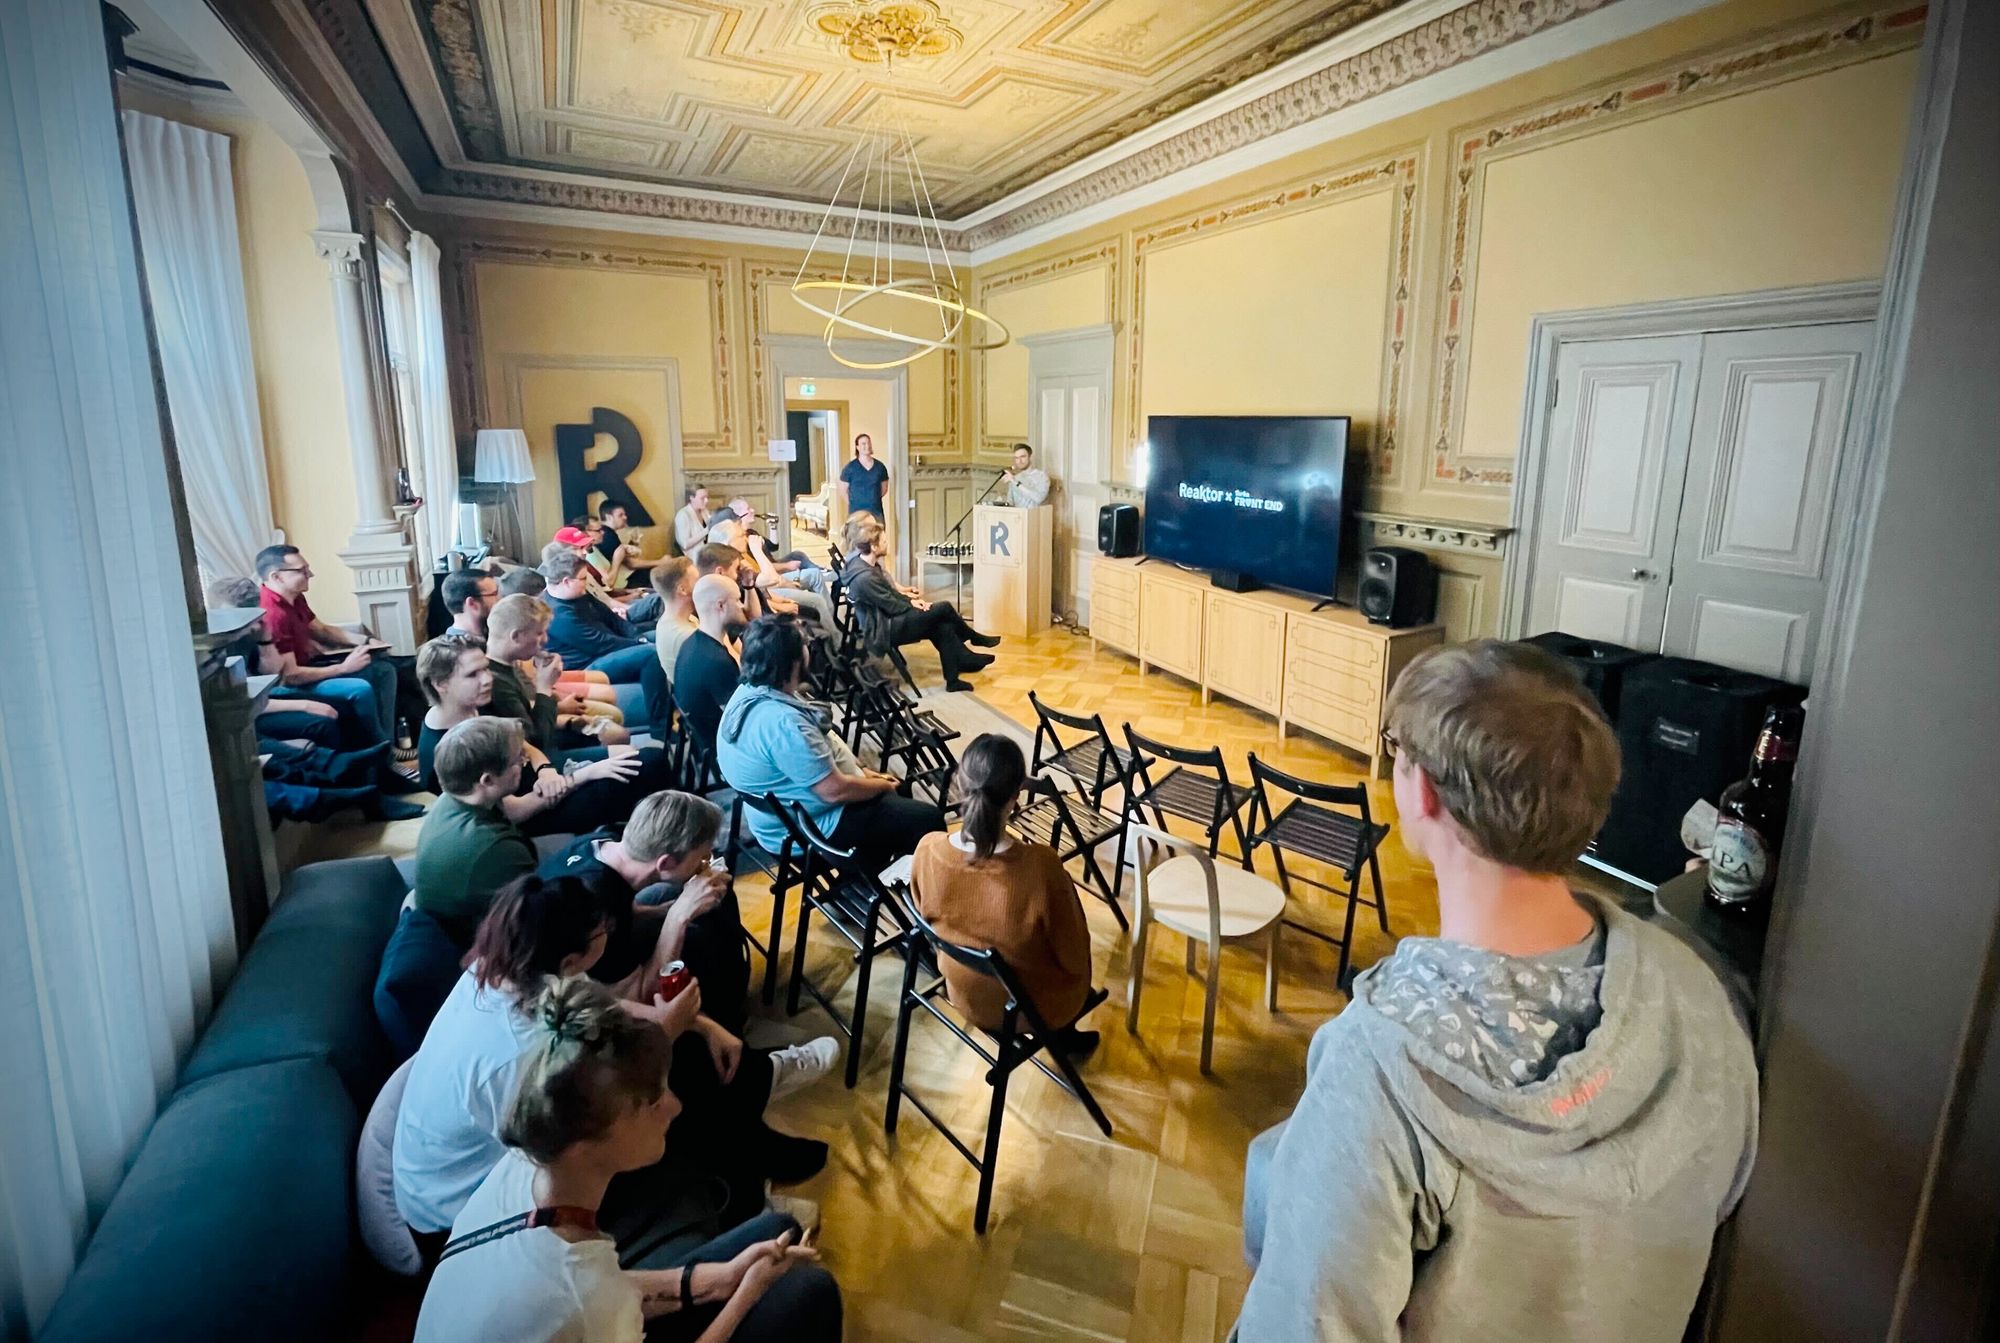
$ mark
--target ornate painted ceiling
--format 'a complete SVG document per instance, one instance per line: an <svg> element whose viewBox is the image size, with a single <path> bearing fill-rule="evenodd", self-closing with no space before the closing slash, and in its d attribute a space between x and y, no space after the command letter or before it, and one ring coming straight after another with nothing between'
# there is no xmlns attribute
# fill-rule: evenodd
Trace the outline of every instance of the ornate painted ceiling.
<svg viewBox="0 0 2000 1343"><path fill-rule="evenodd" d="M574 176L823 202L832 193L858 137L869 129L908 127L941 217L958 219L1397 5L1405 0L936 0L902 0L943 32L944 53L884 63L854 60L835 33L843 23L815 24L829 0L368 0L379 27L389 5L424 45L390 43L398 76L418 109L430 109L433 140L446 116L463 158L477 164L548 170Z"/></svg>

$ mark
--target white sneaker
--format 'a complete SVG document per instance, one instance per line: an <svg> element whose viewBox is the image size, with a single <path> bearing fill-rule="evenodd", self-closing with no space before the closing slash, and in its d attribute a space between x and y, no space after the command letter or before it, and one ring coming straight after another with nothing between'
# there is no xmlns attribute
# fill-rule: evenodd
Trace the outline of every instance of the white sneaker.
<svg viewBox="0 0 2000 1343"><path fill-rule="evenodd" d="M770 1057L773 1077L769 1100L773 1102L808 1085L831 1071L840 1058L840 1045L833 1036L823 1036L805 1043L774 1051Z"/></svg>

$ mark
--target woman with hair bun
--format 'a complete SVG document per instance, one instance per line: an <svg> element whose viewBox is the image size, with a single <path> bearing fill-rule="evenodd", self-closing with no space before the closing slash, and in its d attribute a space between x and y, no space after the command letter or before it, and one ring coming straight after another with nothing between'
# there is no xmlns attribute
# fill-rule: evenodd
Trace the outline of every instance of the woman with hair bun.
<svg viewBox="0 0 2000 1343"><path fill-rule="evenodd" d="M933 833L920 840L913 857L912 884L918 907L940 936L961 946L998 951L1018 977L1045 1022L1059 1034L1055 1045L1071 1056L1087 1053L1098 1044L1098 1033L1074 1026L1092 987L1091 944L1085 914L1073 882L1055 849L1009 836L1005 827L1017 807L1028 774L1021 748L1008 737L990 733L979 736L965 749L954 781L960 800L962 828L953 834ZM944 957L941 965L949 999L980 1027L997 1031L1004 1017L1006 993L998 981Z"/></svg>
<svg viewBox="0 0 2000 1343"><path fill-rule="evenodd" d="M527 998L522 1015L535 1027L500 1134L508 1149L460 1212L423 1302L416 1330L417 1343L487 1342L692 1343L838 1343L842 1314L839 1290L789 1217L767 1213L702 1246L681 1266L628 1272L597 1218L614 1177L657 1164L680 1105L667 1083L672 1048L660 1029L631 1015L606 989L585 978L550 976Z"/></svg>
<svg viewBox="0 0 2000 1343"><path fill-rule="evenodd" d="M550 881L527 875L501 889L478 927L463 974L430 1025L412 1062L393 1138L393 1184L398 1210L427 1252L434 1252L480 1183L505 1154L504 1120L538 1030L534 1005L547 977L581 981L597 968L622 912L615 896L572 876ZM611 988L617 1008L661 1037L671 1051L675 1086L688 1111L672 1142L673 1158L616 1182L603 1219L623 1247L647 1253L662 1213L693 1184L717 1175L727 1191L717 1215L725 1227L763 1209L765 1180L790 1183L808 1177L825 1165L826 1144L773 1132L762 1118L781 1072L790 1085L804 1085L830 1067L810 1045L803 1062L780 1057L790 1052L754 1050L701 1013L700 984L692 983L669 1001L658 996L659 968L680 957L687 924L715 906L721 885L702 884L683 893L668 909L654 954Z"/></svg>

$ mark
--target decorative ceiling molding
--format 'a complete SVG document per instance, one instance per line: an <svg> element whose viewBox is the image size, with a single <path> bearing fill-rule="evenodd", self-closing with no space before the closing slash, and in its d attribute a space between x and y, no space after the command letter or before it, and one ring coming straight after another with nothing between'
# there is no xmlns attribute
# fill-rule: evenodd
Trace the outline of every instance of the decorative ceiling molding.
<svg viewBox="0 0 2000 1343"><path fill-rule="evenodd" d="M1385 100L1401 114L1710 6L1720 0L1474 0L1441 13L1448 0L1404 0L1401 5L1354 0L1294 27L1259 74L1241 63L1216 74L1218 91L1194 107L1166 108L1147 125L1127 124L1115 144L1072 154L1087 138L1039 159L1026 186L1018 172L997 188L1012 193L943 229L956 261L984 263L1262 162L1370 124L1362 106L1422 81L1422 93ZM802 201L731 189L691 188L638 179L615 180L577 165L531 165L476 161L508 134L508 113L479 54L482 17L501 0L364 0L383 43L444 164L417 203L437 212L796 247L810 239L823 216ZM891 215L893 236L903 248L922 248L916 225ZM1480 75L1434 77L1519 45L1520 57L1479 62ZM739 130L711 160L733 165L747 149ZM952 16L976 43L979 27L955 9ZM1313 44L1300 55L1292 38L1313 34ZM584 0L550 0L569 14ZM874 212L864 212L859 228L873 232ZM420 62L430 80L414 79L411 64ZM606 134L588 143L607 146L618 137ZM1289 69L1305 73L1271 87Z"/></svg>

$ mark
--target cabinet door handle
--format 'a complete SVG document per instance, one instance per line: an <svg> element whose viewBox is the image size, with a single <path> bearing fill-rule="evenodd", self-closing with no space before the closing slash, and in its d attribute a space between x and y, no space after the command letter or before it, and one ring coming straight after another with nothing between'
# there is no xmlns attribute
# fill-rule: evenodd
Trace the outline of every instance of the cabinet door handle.
<svg viewBox="0 0 2000 1343"><path fill-rule="evenodd" d="M1630 576L1635 580L1650 582L1656 577L1655 572L1644 568L1633 568L1630 572Z"/></svg>

